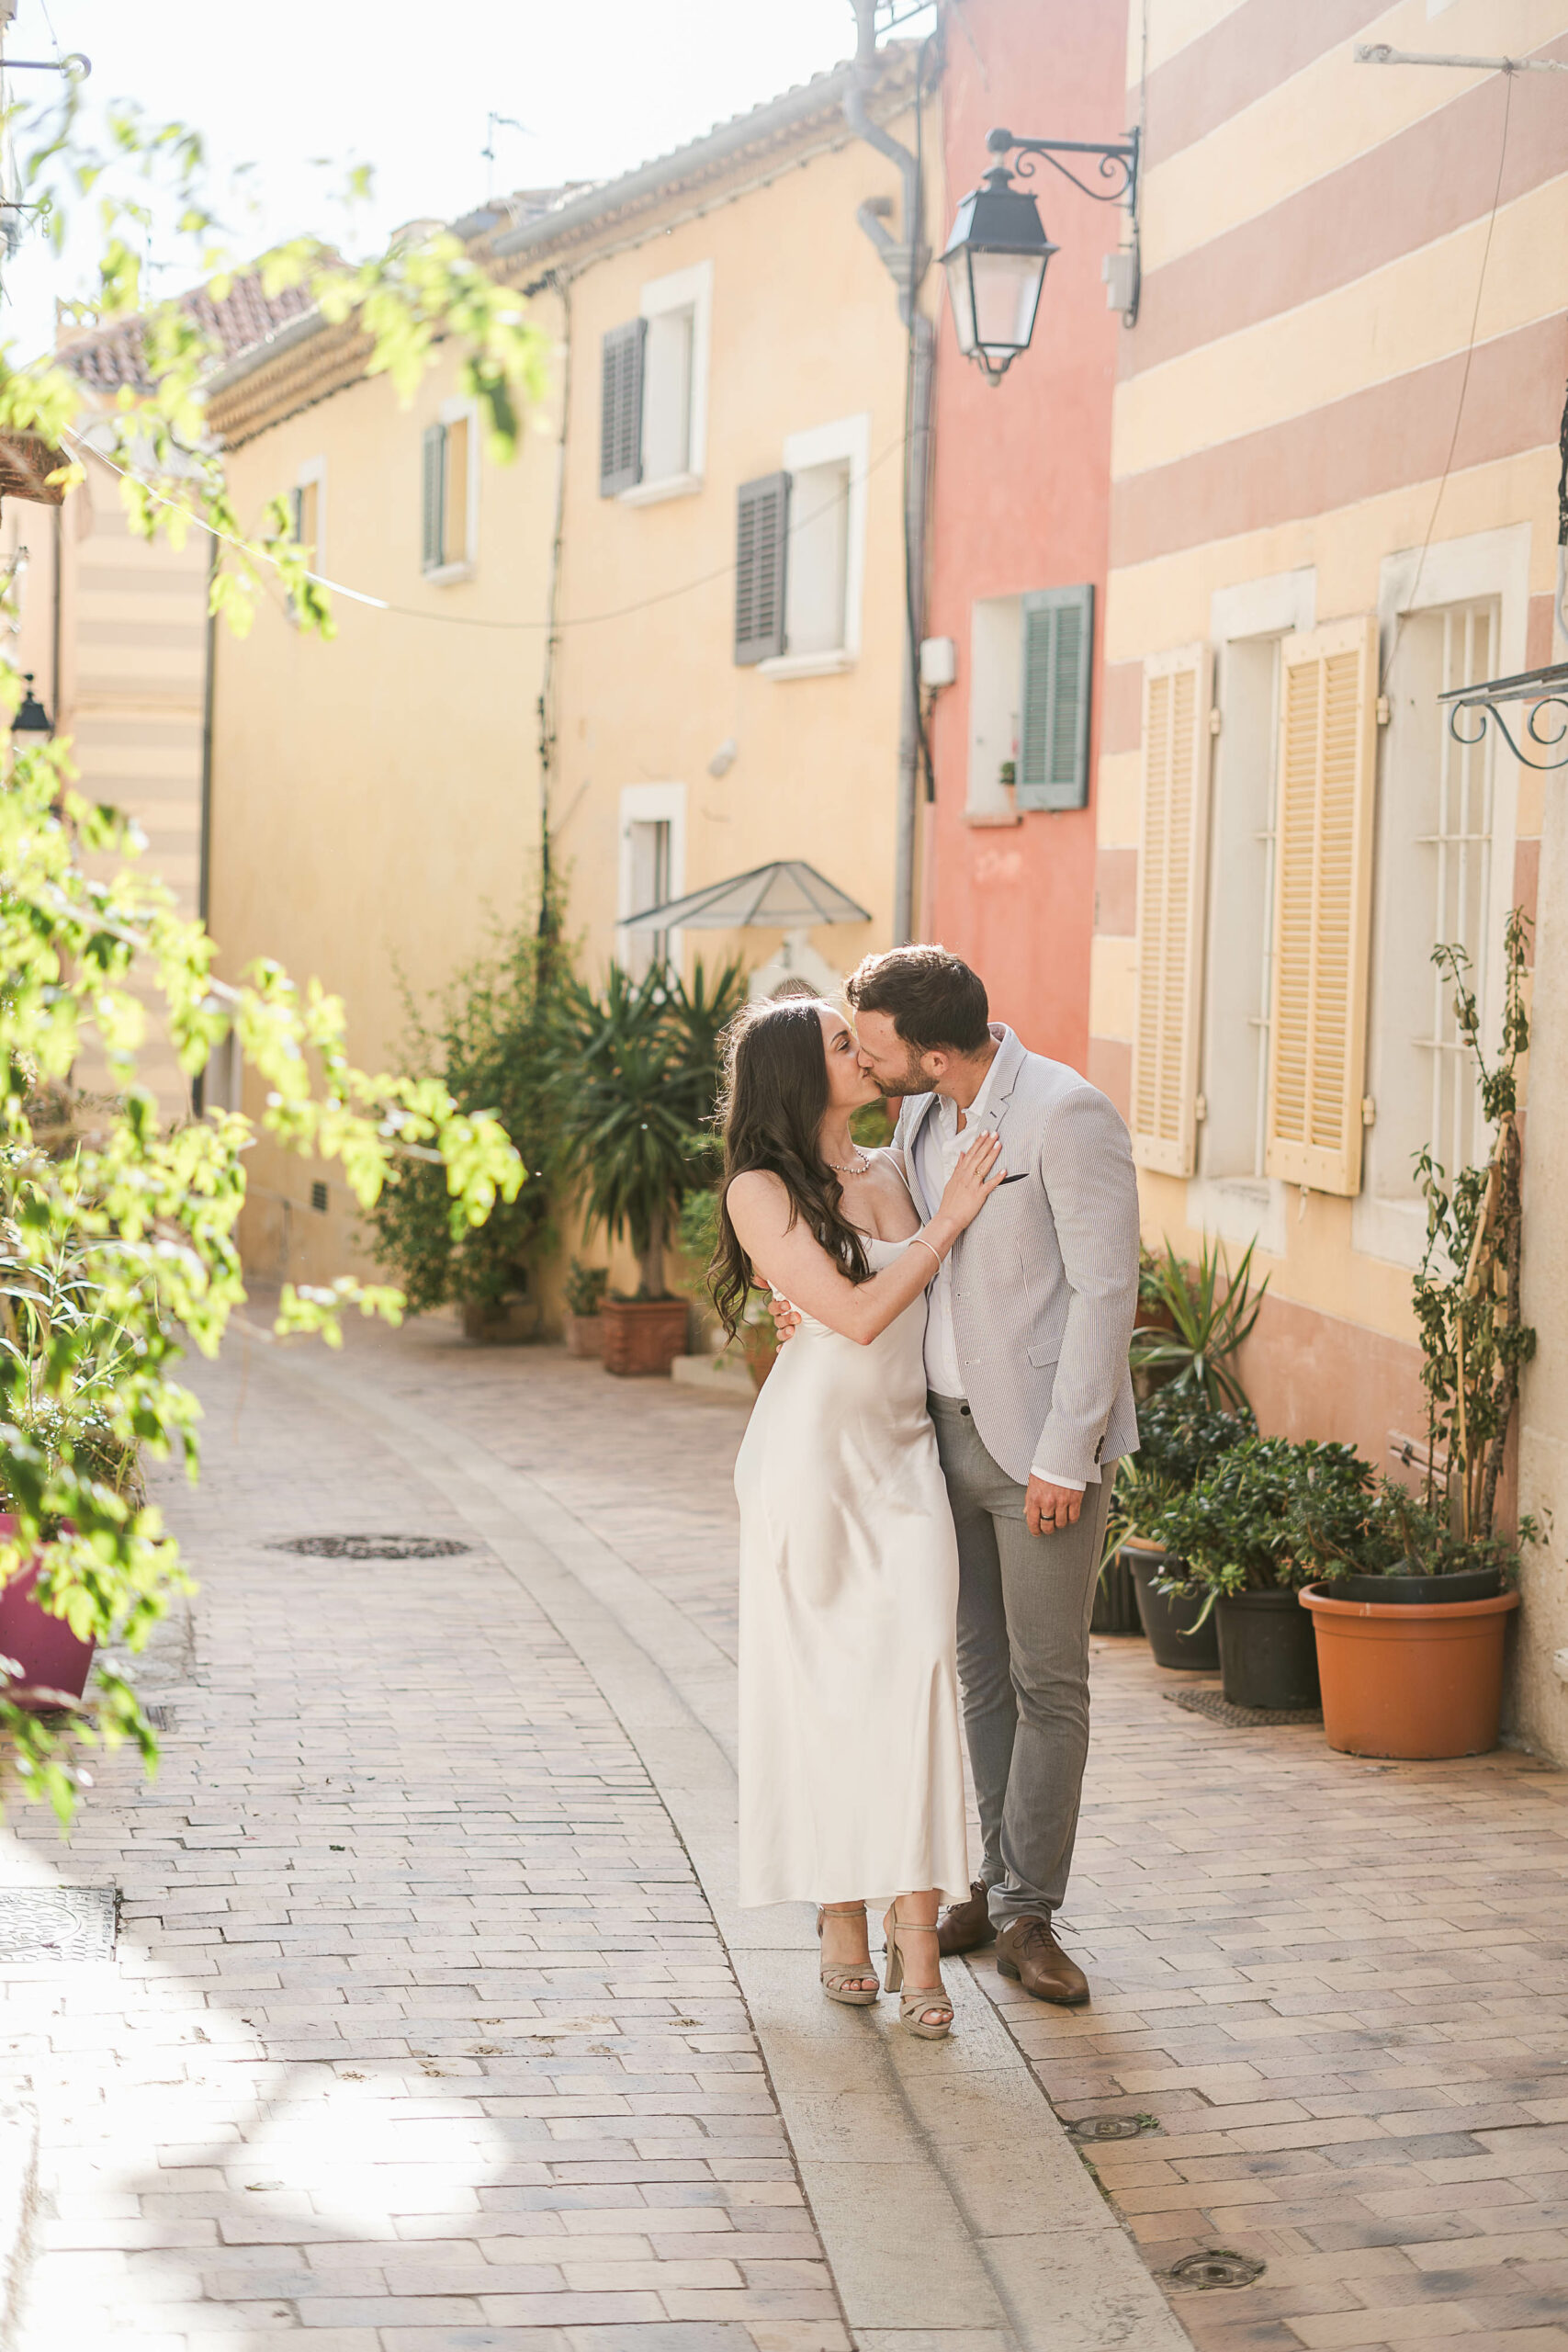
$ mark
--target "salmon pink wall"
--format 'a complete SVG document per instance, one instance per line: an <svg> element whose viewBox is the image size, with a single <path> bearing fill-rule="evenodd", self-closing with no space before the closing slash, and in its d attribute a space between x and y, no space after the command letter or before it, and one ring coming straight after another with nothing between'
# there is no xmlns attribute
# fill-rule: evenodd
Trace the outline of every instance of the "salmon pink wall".
<svg viewBox="0 0 1568 2352"><path fill-rule="evenodd" d="M1032 1048L1083 1069L1087 1060L1095 856L1093 784L1100 747L1111 400L1122 321L1106 308L1101 259L1121 243L1122 209L1089 200L1041 163L1034 182L1046 231L1060 249L1049 266L1032 345L994 390L957 350L944 298L936 363L932 547L927 632L957 642L958 681L937 695L931 723L937 801L927 812L920 928L974 963L987 979L995 1017L1007 1020ZM1089 757L1090 805L1080 812L1029 812L1015 826L966 824L971 607L975 600L1088 581L1095 584L1095 637ZM939 245L959 199L987 168L986 132L997 123L1037 138L1119 139L1125 131L1125 9L1096 0L965 0L961 22L949 24L943 86L943 142L949 201Z"/></svg>

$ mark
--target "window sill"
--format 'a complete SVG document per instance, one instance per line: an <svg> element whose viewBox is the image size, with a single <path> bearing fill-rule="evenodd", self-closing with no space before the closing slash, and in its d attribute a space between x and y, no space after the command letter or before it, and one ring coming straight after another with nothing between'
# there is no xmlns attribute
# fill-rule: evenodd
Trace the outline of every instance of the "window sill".
<svg viewBox="0 0 1568 2352"><path fill-rule="evenodd" d="M961 814L961 821L968 827L979 829L1015 827L1022 822L1021 813L1010 809L965 808Z"/></svg>
<svg viewBox="0 0 1568 2352"><path fill-rule="evenodd" d="M426 584L434 585L453 584L473 579L476 566L470 561L463 560L427 568L423 571L423 578Z"/></svg>
<svg viewBox="0 0 1568 2352"><path fill-rule="evenodd" d="M855 653L842 648L827 651L768 657L757 665L759 674L781 681L841 673L854 668L857 658Z"/></svg>
<svg viewBox="0 0 1568 2352"><path fill-rule="evenodd" d="M620 503L633 507L649 505L671 499L698 493L705 486L705 476L688 471L634 485L617 493Z"/></svg>

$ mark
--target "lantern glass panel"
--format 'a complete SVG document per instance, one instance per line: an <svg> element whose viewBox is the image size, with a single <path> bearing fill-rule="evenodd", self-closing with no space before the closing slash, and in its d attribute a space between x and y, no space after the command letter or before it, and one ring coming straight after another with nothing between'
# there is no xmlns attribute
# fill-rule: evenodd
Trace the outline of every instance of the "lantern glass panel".
<svg viewBox="0 0 1568 2352"><path fill-rule="evenodd" d="M976 327L974 293L970 270L970 254L967 248L961 248L943 256L951 308L959 351L965 357L973 356L976 349Z"/></svg>
<svg viewBox="0 0 1568 2352"><path fill-rule="evenodd" d="M1014 352L1026 348L1030 341L1047 257L1044 253L981 252L972 254L974 343L981 348Z"/></svg>

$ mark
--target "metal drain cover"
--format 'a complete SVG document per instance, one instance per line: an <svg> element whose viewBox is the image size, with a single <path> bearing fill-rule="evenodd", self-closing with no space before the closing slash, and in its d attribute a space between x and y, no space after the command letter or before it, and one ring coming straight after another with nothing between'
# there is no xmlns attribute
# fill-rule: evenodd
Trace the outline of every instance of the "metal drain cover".
<svg viewBox="0 0 1568 2352"><path fill-rule="evenodd" d="M1196 2252L1173 2264L1166 2275L1175 2284L1200 2290L1244 2288L1263 2276L1267 2266L1261 2261L1227 2249Z"/></svg>
<svg viewBox="0 0 1568 2352"><path fill-rule="evenodd" d="M114 1957L117 1898L114 1886L88 1887L26 1888L0 1890L0 1964L49 1965L63 1962L102 1962Z"/></svg>
<svg viewBox="0 0 1568 2352"><path fill-rule="evenodd" d="M1070 2135L1080 2142L1103 2143L1134 2139L1158 2128L1156 2119L1138 2115L1118 2115L1078 2119L1068 2126Z"/></svg>
<svg viewBox="0 0 1568 2352"><path fill-rule="evenodd" d="M343 1534L339 1535L309 1535L283 1541L271 1547L301 1556L364 1560L398 1560L446 1558L468 1554L473 1546L453 1538L400 1534Z"/></svg>

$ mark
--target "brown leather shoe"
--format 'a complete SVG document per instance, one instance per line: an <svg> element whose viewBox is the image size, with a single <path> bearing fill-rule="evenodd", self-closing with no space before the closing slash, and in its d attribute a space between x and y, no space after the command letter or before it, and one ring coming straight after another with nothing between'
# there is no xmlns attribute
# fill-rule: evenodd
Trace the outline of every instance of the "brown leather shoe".
<svg viewBox="0 0 1568 2352"><path fill-rule="evenodd" d="M999 1974L1020 1982L1025 1991L1036 1998L1062 2005L1077 2006L1089 2002L1089 1987L1085 1974L1059 1946L1047 1916L1026 1915L1010 1923L998 1936L997 1967Z"/></svg>
<svg viewBox="0 0 1568 2352"><path fill-rule="evenodd" d="M979 1948L993 1939L995 1932L990 1922L988 1909L988 1890L983 1881L973 1881L967 1899L946 1906L940 1914L938 1925L938 1947L940 1955L951 1958Z"/></svg>

